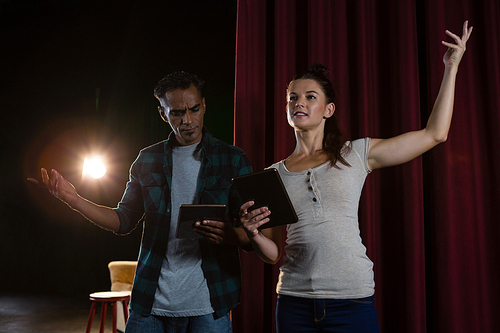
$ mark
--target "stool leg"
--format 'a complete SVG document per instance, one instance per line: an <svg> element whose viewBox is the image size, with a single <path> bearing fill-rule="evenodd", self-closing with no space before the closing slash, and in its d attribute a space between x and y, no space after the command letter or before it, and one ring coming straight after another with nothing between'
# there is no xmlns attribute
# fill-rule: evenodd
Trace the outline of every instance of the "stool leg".
<svg viewBox="0 0 500 333"><path fill-rule="evenodd" d="M112 332L115 333L117 332L117 302L112 302L113 313L112 322Z"/></svg>
<svg viewBox="0 0 500 333"><path fill-rule="evenodd" d="M104 328L106 313L107 306L107 302L102 302L101 315L101 320L100 329L99 333L104 333Z"/></svg>
<svg viewBox="0 0 500 333"><path fill-rule="evenodd" d="M91 307L89 314L87 327L86 332L86 333L90 333L90 332L94 317L95 314L96 302L92 302Z"/></svg>
<svg viewBox="0 0 500 333"><path fill-rule="evenodd" d="M126 301L122 301L123 307L123 311L125 323L125 325L128 319L128 302L125 300Z"/></svg>

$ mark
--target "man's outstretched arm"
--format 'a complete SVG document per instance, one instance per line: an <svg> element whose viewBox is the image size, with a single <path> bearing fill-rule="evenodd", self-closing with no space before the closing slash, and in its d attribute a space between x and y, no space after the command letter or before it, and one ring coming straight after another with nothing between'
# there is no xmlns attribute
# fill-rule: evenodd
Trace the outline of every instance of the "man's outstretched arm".
<svg viewBox="0 0 500 333"><path fill-rule="evenodd" d="M41 171L43 185L35 178L28 178L28 180L34 183L47 188L50 193L68 205L72 209L76 211L95 224L109 231L117 232L120 226L120 222L117 214L112 208L96 204L80 196L73 185L68 181L58 172L54 169L51 170L50 177L46 169L42 168Z"/></svg>

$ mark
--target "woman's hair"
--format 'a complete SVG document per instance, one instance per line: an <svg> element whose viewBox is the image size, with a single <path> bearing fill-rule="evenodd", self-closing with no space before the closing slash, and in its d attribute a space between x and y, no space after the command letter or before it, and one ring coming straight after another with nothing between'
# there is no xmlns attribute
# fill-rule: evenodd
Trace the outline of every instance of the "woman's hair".
<svg viewBox="0 0 500 333"><path fill-rule="evenodd" d="M346 145L346 141L342 136L342 135L335 113L325 121L324 134L322 148L327 155L331 166L339 168L337 164L339 162L344 165L350 167L350 165L343 156L344 154L349 152L351 148L351 145ZM293 81L301 79L310 79L316 81L321 86L322 90L325 95L327 104L331 103L335 103L335 99L336 95L331 82L327 76L328 72L327 68L320 63L317 62L312 65L310 70L296 77L290 82L289 86Z"/></svg>

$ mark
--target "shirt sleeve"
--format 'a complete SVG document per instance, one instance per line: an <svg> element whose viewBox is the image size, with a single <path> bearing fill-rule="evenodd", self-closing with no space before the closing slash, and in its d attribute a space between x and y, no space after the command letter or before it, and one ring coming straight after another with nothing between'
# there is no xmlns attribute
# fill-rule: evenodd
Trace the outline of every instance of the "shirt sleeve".
<svg viewBox="0 0 500 333"><path fill-rule="evenodd" d="M134 230L144 215L144 209L143 200L139 178L137 172L137 158L136 161L132 164L129 179L127 183L125 191L121 200L118 205L114 210L118 215L120 222L120 227L117 234L127 234Z"/></svg>

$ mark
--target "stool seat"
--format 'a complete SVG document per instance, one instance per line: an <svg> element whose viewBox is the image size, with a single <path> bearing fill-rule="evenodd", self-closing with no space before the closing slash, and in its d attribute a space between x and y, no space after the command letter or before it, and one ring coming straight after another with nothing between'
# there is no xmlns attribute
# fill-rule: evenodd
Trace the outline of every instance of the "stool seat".
<svg viewBox="0 0 500 333"><path fill-rule="evenodd" d="M131 293L130 291L106 291L104 292L96 292L89 295L89 296L91 300L100 301L112 299L118 298L114 301L122 301L122 299L126 299L127 301L130 297Z"/></svg>
<svg viewBox="0 0 500 333"><path fill-rule="evenodd" d="M96 309L96 305L99 301L101 304L101 317L100 328L99 332L102 333L104 332L104 326L106 314L107 305L108 303L112 304L113 308L113 318L112 325L113 333L116 333L117 321L117 306L116 302L122 302L123 306L123 312L125 323L128 318L128 314L127 305L130 298L131 291L107 291L105 292L97 292L89 294L89 298L92 302L92 303L89 315L87 328L86 333L90 333Z"/></svg>

